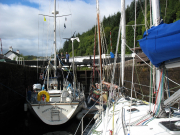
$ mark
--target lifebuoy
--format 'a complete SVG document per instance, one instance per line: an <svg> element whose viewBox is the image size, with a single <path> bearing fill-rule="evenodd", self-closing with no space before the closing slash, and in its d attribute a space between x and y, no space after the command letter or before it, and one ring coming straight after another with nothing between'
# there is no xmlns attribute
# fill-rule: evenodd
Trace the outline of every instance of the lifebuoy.
<svg viewBox="0 0 180 135"><path fill-rule="evenodd" d="M46 102L49 102L49 97L50 99L49 93L45 91L40 91L37 96L37 100L40 101L41 101L41 95L44 95L42 94L46 95Z"/></svg>

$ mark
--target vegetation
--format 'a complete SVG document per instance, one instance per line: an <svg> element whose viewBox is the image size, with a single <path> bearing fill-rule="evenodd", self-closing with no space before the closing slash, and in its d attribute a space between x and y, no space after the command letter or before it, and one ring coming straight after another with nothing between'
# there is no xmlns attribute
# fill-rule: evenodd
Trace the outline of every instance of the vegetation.
<svg viewBox="0 0 180 135"><path fill-rule="evenodd" d="M106 53L110 53L111 49L110 40L110 32L111 30L112 51L114 54L116 50L117 39L121 14L122 13L118 12L116 14L106 17L104 16L101 26L103 27L103 31L105 36L104 38L106 42L107 46L106 50L105 51ZM74 56L81 56L92 55L94 54L95 28L97 26L93 26L92 28L85 32L81 34L78 33L74 36L80 38L80 43L75 40L74 41L73 43L74 47ZM178 20L180 20L180 0L167 0L167 9L166 6L166 0L160 0L160 15L164 22L169 24L174 22ZM145 5L145 0L138 0L136 9L137 11L136 16L137 24L145 24L145 18L143 14ZM129 6L128 5L125 12L126 14L126 24L129 25L134 25L135 15L135 3L133 0ZM126 41L127 45L133 48L134 44L134 30L132 26L126 26ZM136 27L136 31L135 35L136 37L136 41L135 46L138 47L139 45L138 40L142 38L143 34L146 30L144 25L141 25ZM62 48L58 51L59 53L64 52L62 53L68 52L72 57L72 41L68 40L64 42L63 48ZM147 27L150 28L150 7L149 0L147 0ZM21 53L20 57L24 57L24 60L33 60L37 59L37 56L23 56ZM97 33L96 36L96 44L95 53L97 56L98 52L98 42ZM130 54L131 52L127 47L126 50L126 54ZM122 52L121 51L121 47L119 47L118 53Z"/></svg>
<svg viewBox="0 0 180 135"><path fill-rule="evenodd" d="M25 61L26 60L36 60L37 58L37 56L30 55L26 56L23 56L23 54L21 54L17 57L23 57ZM16 56L15 58L12 60L16 60Z"/></svg>
<svg viewBox="0 0 180 135"><path fill-rule="evenodd" d="M111 51L110 40L110 32L111 30L112 48L112 52L115 53L117 41L119 25L121 13L119 12L115 14L106 18L107 17L104 17L102 23L104 31L105 37L104 37L108 47L106 52L110 52ZM74 48L74 56L78 56L93 55L94 53L94 44L95 26L94 26L89 30L81 34L76 34L75 36L80 38L80 44L76 41L73 42ZM178 0L171 0L167 1L167 10L166 7L166 0L160 0L160 15L164 22L167 23L171 23L176 21L180 19L180 11L179 9L180 5L180 1ZM132 25L134 24L135 16L135 12L134 8L135 6L135 2L133 1L126 9L126 24L128 25ZM137 24L144 24L145 22L145 18L143 14L142 9L144 10L145 5L144 0L141 0L137 2L137 12L136 14ZM134 30L132 26L127 26L126 29L126 43L132 48L134 45ZM142 25L136 27L136 32L135 37L136 35L136 41L135 46L138 47L139 45L137 41L137 40L142 38L144 31L146 30L144 25ZM72 56L72 45L71 41L66 41L63 46L64 47L59 50L59 52L69 52L70 56ZM149 29L150 27L150 9L149 0L147 0L147 23ZM98 47L97 43L98 39L96 37L96 46L95 51L96 49L96 54L98 54ZM126 49L126 53L129 54L132 52L128 49ZM119 47L118 53L122 52L121 51L121 48Z"/></svg>

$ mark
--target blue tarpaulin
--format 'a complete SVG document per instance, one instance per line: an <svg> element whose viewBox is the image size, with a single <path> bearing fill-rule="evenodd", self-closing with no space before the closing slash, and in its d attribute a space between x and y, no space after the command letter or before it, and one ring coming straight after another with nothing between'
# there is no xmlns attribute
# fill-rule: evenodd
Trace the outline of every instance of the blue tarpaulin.
<svg viewBox="0 0 180 135"><path fill-rule="evenodd" d="M166 61L169 60L180 57L180 20L170 24L160 24L159 26L153 27L152 28L148 30L148 35L146 35L146 32L144 32L143 39L139 40L139 43L141 48L148 58L149 58L153 65L154 65L157 67L158 67L162 64L161 63Z"/></svg>

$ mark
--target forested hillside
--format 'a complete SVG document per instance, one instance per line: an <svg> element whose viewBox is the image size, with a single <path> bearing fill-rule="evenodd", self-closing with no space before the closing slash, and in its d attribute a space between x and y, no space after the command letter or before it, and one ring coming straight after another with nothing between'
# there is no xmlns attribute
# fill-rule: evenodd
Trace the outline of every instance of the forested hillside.
<svg viewBox="0 0 180 135"><path fill-rule="evenodd" d="M119 26L120 19L121 13L119 12L115 14L106 18L107 17L104 17L102 23L101 21L104 30L105 40L108 48L107 52L109 53L111 51L110 40L110 30L111 32L112 48L112 52L115 53L117 41ZM94 25L91 29L81 34L74 35L80 38L80 43L76 42L75 40L73 44L74 46L74 55L76 56L93 55L94 53L94 43L95 31L95 27ZM180 0L160 0L160 10L161 20L162 18L165 23L171 23L180 20ZM137 13L137 18L136 16L137 22L135 23L140 24L145 24L144 14L145 4L144 0L139 0L137 3L137 9L136 7ZM126 9L126 24L129 25L134 25L135 15L135 8L134 10L135 5L134 0ZM134 30L132 26L126 26L126 43L131 47L135 46L134 45ZM137 40L142 38L142 36L145 30L146 30L144 25L141 25L136 27L136 46L139 46ZM66 41L63 46L64 47L58 51L61 52L69 52L70 56L72 56L72 42L70 41ZM149 29L150 27L150 7L149 0L147 0L147 25ZM96 54L98 54L98 41L96 37ZM126 49L126 53L131 53L131 52L127 47ZM121 47L119 47L118 53L122 52L120 51ZM167 6L166 4L167 1Z"/></svg>

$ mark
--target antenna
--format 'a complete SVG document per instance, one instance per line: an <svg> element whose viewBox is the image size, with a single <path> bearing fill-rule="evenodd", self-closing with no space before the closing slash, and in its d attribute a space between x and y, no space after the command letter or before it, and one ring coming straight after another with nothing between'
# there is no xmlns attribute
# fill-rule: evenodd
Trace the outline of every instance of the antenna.
<svg viewBox="0 0 180 135"><path fill-rule="evenodd" d="M2 41L0 37L1 47L1 54L3 54L2 47Z"/></svg>
<svg viewBox="0 0 180 135"><path fill-rule="evenodd" d="M76 31L75 31L72 37L72 38L76 37L74 36Z"/></svg>
<svg viewBox="0 0 180 135"><path fill-rule="evenodd" d="M72 37L68 38L64 38L62 39L70 40L71 38L75 38L75 36L74 36L76 31L75 31Z"/></svg>

